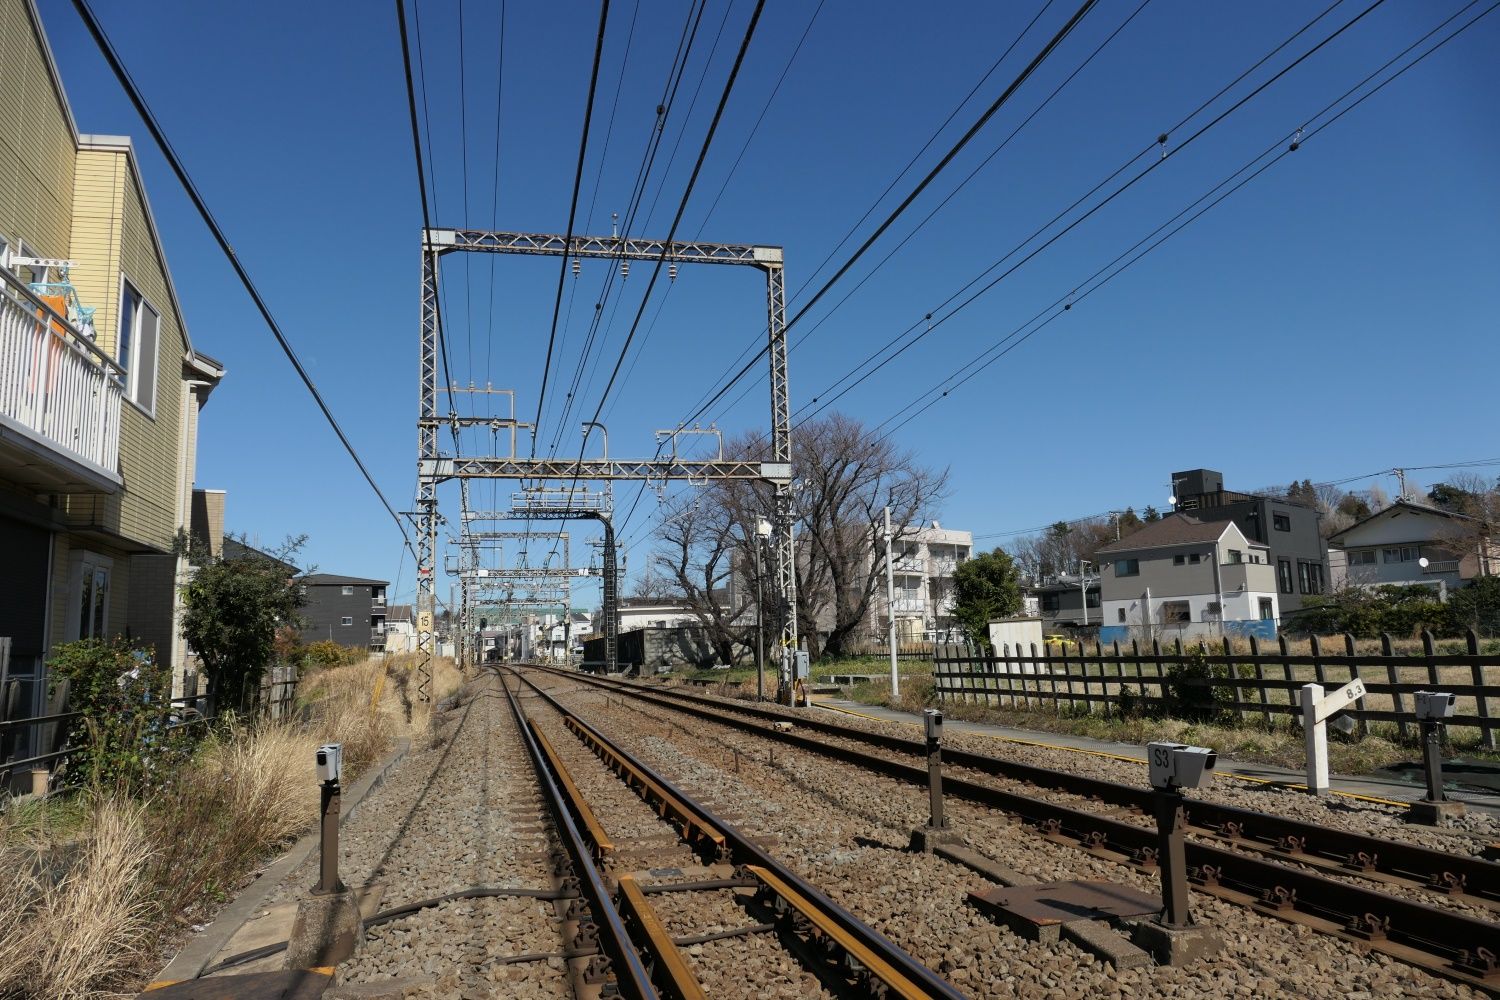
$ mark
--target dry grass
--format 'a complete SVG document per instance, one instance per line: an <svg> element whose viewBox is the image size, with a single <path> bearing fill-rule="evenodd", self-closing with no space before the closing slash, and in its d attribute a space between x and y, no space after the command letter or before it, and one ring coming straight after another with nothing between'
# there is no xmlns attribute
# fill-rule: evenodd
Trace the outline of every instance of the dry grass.
<svg viewBox="0 0 1500 1000"><path fill-rule="evenodd" d="M913 713L939 705L950 718L1141 745L1158 739L1212 747L1222 754L1238 760L1298 769L1305 767L1305 751L1301 731L1285 724L1271 728L1190 722L1174 719L1104 717L1100 714L1075 714L1053 711L1050 706L1025 710L951 700L938 702L930 679L916 678L903 683L899 698L892 701L887 681L857 685L850 690L851 699L867 705L882 705ZM1331 734L1329 745L1330 767L1339 774L1362 774L1411 758L1419 752L1394 740L1394 732L1385 732L1383 728L1359 741L1347 741Z"/></svg>
<svg viewBox="0 0 1500 1000"><path fill-rule="evenodd" d="M63 800L12 803L0 824L0 999L87 998L114 994L138 983L176 927L206 919L285 843L315 826L318 800L313 751L319 743L343 742L347 781L381 759L397 735L416 735L425 729L432 706L407 701L414 692L410 664L399 657L364 662L309 674L298 696L304 707L295 717L274 722L233 722L205 739L188 763L146 801L132 802L94 792ZM450 659L435 661L433 690L440 699L458 690L463 680Z"/></svg>
<svg viewBox="0 0 1500 1000"><path fill-rule="evenodd" d="M153 907L145 874L152 861L151 846L146 835L141 804L108 797L93 804L84 836L66 850L9 838L0 850L0 867L8 876L0 885L0 996L22 998L87 998L113 995L143 958L152 938Z"/></svg>

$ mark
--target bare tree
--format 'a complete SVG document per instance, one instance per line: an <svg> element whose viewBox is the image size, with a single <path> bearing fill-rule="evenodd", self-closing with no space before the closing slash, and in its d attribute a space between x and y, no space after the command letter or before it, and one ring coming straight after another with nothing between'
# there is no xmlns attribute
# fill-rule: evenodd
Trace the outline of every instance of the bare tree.
<svg viewBox="0 0 1500 1000"><path fill-rule="evenodd" d="M875 595L885 583L883 508L890 505L895 549L916 535L947 491L947 473L921 467L914 454L902 450L856 419L835 413L799 425L792 441L795 484L797 617L799 634L807 639L809 652L842 655L868 626ZM772 515L773 493L764 483L720 480L705 488L700 499L701 516L679 521L667 543L675 580L678 568L696 571L695 588L703 591L710 565L716 565L726 584L731 570L750 582L745 595L754 594L752 541L757 520ZM750 459L770 457L765 435L753 434L726 443L726 453ZM771 552L766 551L761 561L768 624L776 615L768 597L774 590ZM717 555L723 564L705 562Z"/></svg>
<svg viewBox="0 0 1500 1000"><path fill-rule="evenodd" d="M634 583L628 596L634 599L655 600L663 600L680 599L683 595L683 591L670 576L660 570L657 559L647 563L643 573Z"/></svg>
<svg viewBox="0 0 1500 1000"><path fill-rule="evenodd" d="M730 588L735 556L744 540L730 506L720 503L704 502L707 498L693 493L671 505L656 534L662 545L653 557L652 566L681 596L706 635L721 663L734 665L738 649L748 644L741 622L750 602Z"/></svg>

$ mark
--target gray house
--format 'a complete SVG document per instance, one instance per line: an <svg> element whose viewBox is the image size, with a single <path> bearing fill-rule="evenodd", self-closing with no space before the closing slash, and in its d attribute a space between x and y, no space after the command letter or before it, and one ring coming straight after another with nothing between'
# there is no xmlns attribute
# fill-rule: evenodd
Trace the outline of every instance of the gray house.
<svg viewBox="0 0 1500 1000"><path fill-rule="evenodd" d="M1329 538L1333 585L1337 586L1423 585L1432 587L1445 598L1448 590L1464 585L1476 577L1491 575L1500 564L1500 548L1476 518L1404 498Z"/></svg>
<svg viewBox="0 0 1500 1000"><path fill-rule="evenodd" d="M342 645L374 649L384 647L386 616L386 581L328 574L310 574L299 578L307 601L300 613L305 622L300 634L304 642L331 640Z"/></svg>
<svg viewBox="0 0 1500 1000"><path fill-rule="evenodd" d="M1266 546L1269 551L1269 563L1275 568L1279 610L1284 615L1294 614L1303 607L1304 597L1325 593L1329 576L1327 547L1319 532L1320 512L1316 509L1281 497L1224 490L1222 474L1207 468L1172 473L1173 492L1176 497L1175 511L1187 513L1204 522L1233 521L1248 540Z"/></svg>
<svg viewBox="0 0 1500 1000"><path fill-rule="evenodd" d="M1279 615L1276 573L1268 546L1248 539L1234 521L1206 521L1177 512L1145 526L1122 540L1099 549L1104 620L1100 630L1100 642L1240 635L1274 639Z"/></svg>

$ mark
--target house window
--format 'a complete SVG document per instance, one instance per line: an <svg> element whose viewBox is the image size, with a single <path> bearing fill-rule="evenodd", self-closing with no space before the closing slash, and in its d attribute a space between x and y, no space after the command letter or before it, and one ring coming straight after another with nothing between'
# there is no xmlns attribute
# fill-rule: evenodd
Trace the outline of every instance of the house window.
<svg viewBox="0 0 1500 1000"><path fill-rule="evenodd" d="M1097 608L1101 606L1101 593L1096 590L1086 591L1086 606L1090 608Z"/></svg>
<svg viewBox="0 0 1500 1000"><path fill-rule="evenodd" d="M1139 575L1139 563L1138 559L1120 559L1115 561L1115 576L1120 577Z"/></svg>
<svg viewBox="0 0 1500 1000"><path fill-rule="evenodd" d="M1227 564L1239 564L1243 562L1243 554L1240 550L1230 549L1227 552Z"/></svg>
<svg viewBox="0 0 1500 1000"><path fill-rule="evenodd" d="M1118 622L1124 624L1127 620L1127 614L1124 608L1117 609Z"/></svg>
<svg viewBox="0 0 1500 1000"><path fill-rule="evenodd" d="M1278 559L1278 581L1280 592L1287 594L1293 593L1293 574L1291 561L1287 559Z"/></svg>
<svg viewBox="0 0 1500 1000"><path fill-rule="evenodd" d="M1298 561L1298 567L1300 588L1303 594L1321 594L1323 590L1323 575L1321 563Z"/></svg>
<svg viewBox="0 0 1500 1000"><path fill-rule="evenodd" d="M1348 566L1369 566L1377 564L1377 552L1373 549L1351 550L1346 555Z"/></svg>
<svg viewBox="0 0 1500 1000"><path fill-rule="evenodd" d="M1182 554L1178 554L1173 556L1173 566L1183 566L1186 562L1186 556Z"/></svg>
<svg viewBox="0 0 1500 1000"><path fill-rule="evenodd" d="M1273 513L1273 528L1278 531L1288 532L1292 529L1289 515L1280 513Z"/></svg>
<svg viewBox="0 0 1500 1000"><path fill-rule="evenodd" d="M154 414L160 325L160 315L128 281L121 277L121 302L116 353L116 359L124 373L126 396L149 414Z"/></svg>
<svg viewBox="0 0 1500 1000"><path fill-rule="evenodd" d="M1161 606L1162 622L1168 624L1187 623L1191 621L1190 606L1188 601L1164 601Z"/></svg>
<svg viewBox="0 0 1500 1000"><path fill-rule="evenodd" d="M1261 598L1259 601L1259 616L1261 620L1274 620L1274 602L1269 598Z"/></svg>
<svg viewBox="0 0 1500 1000"><path fill-rule="evenodd" d="M1041 607L1044 612L1054 613L1058 611L1060 606L1060 599L1058 594L1054 593L1042 594L1041 603Z"/></svg>
<svg viewBox="0 0 1500 1000"><path fill-rule="evenodd" d="M1388 563L1415 562L1419 557L1418 546L1400 546L1398 547L1389 547L1382 550L1383 562Z"/></svg>
<svg viewBox="0 0 1500 1000"><path fill-rule="evenodd" d="M342 596L354 596L354 587L351 585L345 585L341 587L341 592Z"/></svg>
<svg viewBox="0 0 1500 1000"><path fill-rule="evenodd" d="M1202 557L1200 553L1193 553L1189 555L1188 562L1191 564L1200 564Z"/></svg>
<svg viewBox="0 0 1500 1000"><path fill-rule="evenodd" d="M353 626L353 620L352 616L343 616L341 619L341 626Z"/></svg>

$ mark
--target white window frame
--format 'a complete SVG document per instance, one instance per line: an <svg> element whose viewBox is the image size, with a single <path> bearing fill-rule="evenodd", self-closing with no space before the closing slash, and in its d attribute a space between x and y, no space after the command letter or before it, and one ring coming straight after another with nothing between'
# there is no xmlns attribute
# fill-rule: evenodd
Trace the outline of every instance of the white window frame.
<svg viewBox="0 0 1500 1000"><path fill-rule="evenodd" d="M353 625L353 616L341 616L341 626L348 627Z"/></svg>
<svg viewBox="0 0 1500 1000"><path fill-rule="evenodd" d="M67 611L65 621L65 633L70 640L93 638L108 639L113 569L113 558L85 550L71 552ZM86 576L90 587L90 614L88 620L84 620L81 604ZM102 594L98 586L102 580Z"/></svg>
<svg viewBox="0 0 1500 1000"><path fill-rule="evenodd" d="M121 312L116 318L116 335L114 355L124 372L125 398L149 417L155 419L157 396L160 381L161 333L163 313L128 275L122 271L120 275L118 304ZM154 342L151 353L150 400L141 400L142 391L140 381L143 367L140 362L142 355L141 346L143 342L141 326L142 307L155 317ZM120 360L121 347L126 341L125 332L121 327L123 320L123 308L127 287L140 301L133 314L134 322L130 334L131 360Z"/></svg>
<svg viewBox="0 0 1500 1000"><path fill-rule="evenodd" d="M341 596L354 596L354 589L353 585L341 585Z"/></svg>

